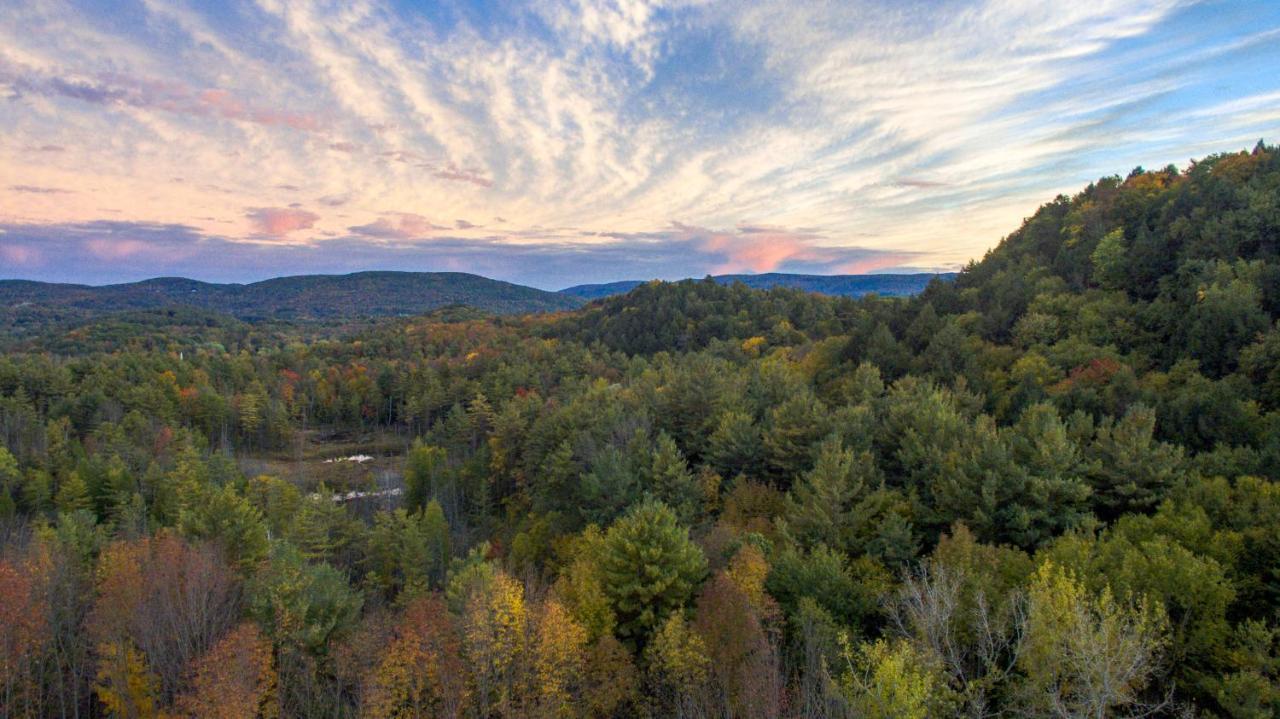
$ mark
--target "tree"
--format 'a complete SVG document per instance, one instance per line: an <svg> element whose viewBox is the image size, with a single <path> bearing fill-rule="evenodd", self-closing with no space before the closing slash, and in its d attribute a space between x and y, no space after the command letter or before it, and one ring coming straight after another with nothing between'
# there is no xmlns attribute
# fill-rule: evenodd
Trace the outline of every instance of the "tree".
<svg viewBox="0 0 1280 719"><path fill-rule="evenodd" d="M616 622L616 617L605 587L605 579L602 571L605 543L605 535L594 525L590 525L570 543L566 551L566 563L554 586L555 594L574 618L585 630L590 641L595 641L604 636L613 634Z"/></svg>
<svg viewBox="0 0 1280 719"><path fill-rule="evenodd" d="M21 564L0 559L0 627L4 628L0 635L0 713L9 716L35 716L40 703L37 663L49 639L48 612L49 608L44 600L42 583L45 567L33 559Z"/></svg>
<svg viewBox="0 0 1280 719"><path fill-rule="evenodd" d="M710 663L705 644L700 635L690 629L681 613L676 612L669 615L655 632L644 653L654 691L653 700L660 715L680 718L701 716L700 710L705 701L704 693L709 676Z"/></svg>
<svg viewBox="0 0 1280 719"><path fill-rule="evenodd" d="M506 574L498 572L487 592L472 592L467 599L463 623L463 648L475 685L477 706L481 716L517 716L520 708L522 671L527 645L526 632L528 617L522 586Z"/></svg>
<svg viewBox="0 0 1280 719"><path fill-rule="evenodd" d="M1126 262L1126 245L1122 228L1117 228L1103 236L1098 242L1091 256L1093 267L1093 281L1103 288L1113 290L1124 289L1128 275L1128 268Z"/></svg>
<svg viewBox="0 0 1280 719"><path fill-rule="evenodd" d="M686 604L706 572L706 560L701 551L689 539L687 531L678 525L674 513L661 502L647 501L638 505L611 527L605 536L601 566L605 589L617 618L617 633L623 640L637 647L644 647L653 631L673 612Z"/></svg>
<svg viewBox="0 0 1280 719"><path fill-rule="evenodd" d="M679 520L686 522L690 521L696 516L700 502L701 494L700 488L683 455L672 438L664 432L659 434L653 453L652 462L649 473L649 486L654 496L668 505L676 514Z"/></svg>
<svg viewBox="0 0 1280 719"><path fill-rule="evenodd" d="M534 633L532 651L533 676L528 716L549 719L572 719L583 714L580 710L584 699L584 671L586 667L587 632L559 602L552 598L543 605Z"/></svg>
<svg viewBox="0 0 1280 719"><path fill-rule="evenodd" d="M1033 716L1082 717L1112 716L1128 709L1144 709L1143 692L1159 671L1161 654L1166 644L1167 624L1163 609L1141 597L1132 602L1121 602L1105 587L1095 595L1072 573L1047 560L1040 565L1029 587L1026 625L1017 663L1027 677L1021 693L1023 710Z"/></svg>
<svg viewBox="0 0 1280 719"><path fill-rule="evenodd" d="M962 715L975 718L997 716L1001 709L999 699L1008 691L1020 642L1024 604L1021 582L1030 569L1030 559L1016 549L979 545L962 525L957 525L950 536L944 536L930 559L907 573L889 599L890 626L898 636L909 641L917 655L926 658L945 677Z"/></svg>
<svg viewBox="0 0 1280 719"><path fill-rule="evenodd" d="M13 495L18 488L18 482L20 475L17 461L5 446L0 445L0 520L13 515L16 511L16 503Z"/></svg>
<svg viewBox="0 0 1280 719"><path fill-rule="evenodd" d="M710 700L726 716L766 719L780 717L783 682L772 624L777 608L764 602L763 577L756 581L749 560L735 563L736 573L722 572L708 582L700 594L693 626L705 645L712 679Z"/></svg>
<svg viewBox="0 0 1280 719"><path fill-rule="evenodd" d="M856 716L871 719L923 719L946 715L951 698L941 673L929 657L918 654L910 643L903 640L889 641L882 639L859 647L856 651L849 647L846 639L844 654L847 668L842 681L844 692Z"/></svg>
<svg viewBox="0 0 1280 719"><path fill-rule="evenodd" d="M1108 419L1103 421L1088 452L1092 464L1089 474L1095 511L1101 518L1109 520L1127 512L1154 510L1182 471L1183 453L1179 448L1154 440L1156 419L1154 411L1142 405L1134 405L1118 422Z"/></svg>
<svg viewBox="0 0 1280 719"><path fill-rule="evenodd" d="M781 488L785 488L804 471L812 465L814 445L829 433L827 408L810 393L793 396L770 411L768 425L763 435L763 443L766 469L771 479Z"/></svg>
<svg viewBox="0 0 1280 719"><path fill-rule="evenodd" d="M407 511L412 512L425 507L430 500L439 496L446 471L445 462L446 458L445 451L438 447L430 446L417 441L407 456L404 474L405 492L405 506Z"/></svg>
<svg viewBox="0 0 1280 719"><path fill-rule="evenodd" d="M211 540L219 545L229 558L243 573L247 573L266 557L268 549L267 532L261 513L230 486L221 487L209 486L191 487L191 494L179 514L178 526L183 535L193 539Z"/></svg>
<svg viewBox="0 0 1280 719"><path fill-rule="evenodd" d="M414 600L405 610L394 637L373 674L367 681L366 698L364 713L367 717L414 719L432 717L455 719L463 714L468 700L462 656L462 641L456 624L440 595L426 595Z"/></svg>
<svg viewBox="0 0 1280 719"><path fill-rule="evenodd" d="M110 690L125 698L143 675L156 679L157 697L167 703L179 691L189 664L208 649L232 626L239 612L237 583L231 570L222 563L216 552L207 547L191 547L169 532L156 537L112 544L104 551L99 563L98 596L87 626L97 645L103 648L101 663L108 677Z"/></svg>
<svg viewBox="0 0 1280 719"><path fill-rule="evenodd" d="M738 475L755 476L760 472L763 453L761 433L750 415L742 412L728 411L721 415L718 423L709 440L709 457L716 470L726 477L733 477Z"/></svg>
<svg viewBox="0 0 1280 719"><path fill-rule="evenodd" d="M639 700L640 676L629 652L612 634L603 634L588 649L584 679L585 685L584 694L588 716L598 719L628 715L627 710Z"/></svg>
<svg viewBox="0 0 1280 719"><path fill-rule="evenodd" d="M273 719L278 716L277 683L270 643L252 623L242 623L223 636L207 653L195 661L191 670L191 687L177 699L176 706L185 715L196 718L225 719Z"/></svg>
<svg viewBox="0 0 1280 719"><path fill-rule="evenodd" d="M853 452L845 450L838 438L830 437L820 446L816 463L791 489L786 500L788 533L804 546L809 547L822 543L847 551L863 548L855 544L856 526L862 517L854 511L855 504L881 480L872 456L865 452L856 457Z"/></svg>
<svg viewBox="0 0 1280 719"><path fill-rule="evenodd" d="M362 599L350 586L343 574L328 564L307 564L296 549L282 544L275 547L269 560L252 579L248 588L250 612L278 646L287 651L303 652L316 656L326 653L331 640L351 627L360 610Z"/></svg>
<svg viewBox="0 0 1280 719"><path fill-rule="evenodd" d="M99 700L110 716L126 719L151 719L160 717L158 703L159 682L149 669L143 656L126 638L100 645L98 651L100 658L95 689Z"/></svg>

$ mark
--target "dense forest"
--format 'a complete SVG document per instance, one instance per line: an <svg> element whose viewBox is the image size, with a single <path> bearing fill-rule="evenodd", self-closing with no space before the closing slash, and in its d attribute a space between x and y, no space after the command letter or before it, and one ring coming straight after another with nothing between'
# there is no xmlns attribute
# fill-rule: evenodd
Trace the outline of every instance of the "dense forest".
<svg viewBox="0 0 1280 719"><path fill-rule="evenodd" d="M142 311L28 329L0 355L0 708L5 717L761 717L1277 717L1280 705L1280 148L1259 144L1254 150L1108 178L1046 204L983 259L912 298L845 298L699 281L648 284L558 315L492 316L465 310L346 326L247 322L205 311Z"/></svg>

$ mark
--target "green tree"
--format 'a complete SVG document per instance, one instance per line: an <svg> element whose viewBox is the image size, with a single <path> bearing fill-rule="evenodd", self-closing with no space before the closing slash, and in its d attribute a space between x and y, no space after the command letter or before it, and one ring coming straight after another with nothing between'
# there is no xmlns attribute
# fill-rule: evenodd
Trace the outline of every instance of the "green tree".
<svg viewBox="0 0 1280 719"><path fill-rule="evenodd" d="M645 646L654 630L673 612L685 606L706 573L707 563L700 549L690 541L687 530L679 525L673 512L661 502L647 501L636 506L609 529L605 536L601 564L605 590L617 618L617 633L625 641L637 647Z"/></svg>
<svg viewBox="0 0 1280 719"><path fill-rule="evenodd" d="M362 604L361 596L350 587L345 576L329 564L308 564L296 549L283 544L274 547L270 559L248 585L250 611L278 645L316 655L324 655L333 639L352 627Z"/></svg>
<svg viewBox="0 0 1280 719"><path fill-rule="evenodd" d="M1114 290L1124 289L1128 277L1127 256L1127 248L1122 228L1117 228L1103 236L1098 242L1091 256L1093 267L1092 280L1102 288Z"/></svg>
<svg viewBox="0 0 1280 719"><path fill-rule="evenodd" d="M268 543L266 527L260 512L230 486L221 487L207 486L189 488L192 493L179 514L178 527L184 536L215 541L226 552L227 558L243 572L249 572L267 555Z"/></svg>
<svg viewBox="0 0 1280 719"><path fill-rule="evenodd" d="M1095 511L1101 518L1109 520L1127 512L1153 510L1183 471L1183 453L1180 449L1154 439L1156 416L1153 409L1136 404L1118 421L1107 419L1100 425L1087 455L1091 463L1089 479L1093 489L1092 499Z"/></svg>
<svg viewBox="0 0 1280 719"><path fill-rule="evenodd" d="M666 504L675 512L680 522L689 522L697 515L701 497L701 490L683 455L672 438L664 432L658 436L652 456L652 463L649 473L649 486L655 497Z"/></svg>
<svg viewBox="0 0 1280 719"><path fill-rule="evenodd" d="M424 444L418 440L407 455L404 474L405 492L405 508L411 512L425 507L430 500L438 496L447 469L445 462L446 458L445 451L441 448Z"/></svg>
<svg viewBox="0 0 1280 719"><path fill-rule="evenodd" d="M709 440L709 457L716 470L726 477L733 477L742 474L750 477L760 472L763 453L761 433L750 415L743 412L729 411L722 414Z"/></svg>

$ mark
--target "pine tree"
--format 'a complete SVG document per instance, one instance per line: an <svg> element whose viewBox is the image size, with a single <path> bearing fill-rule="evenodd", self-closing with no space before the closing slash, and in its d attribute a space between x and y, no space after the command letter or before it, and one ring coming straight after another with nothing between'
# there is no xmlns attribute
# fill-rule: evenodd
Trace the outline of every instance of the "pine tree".
<svg viewBox="0 0 1280 719"><path fill-rule="evenodd" d="M647 501L638 505L611 527L605 537L601 567L606 591L617 617L617 631L620 637L634 646L643 647L654 630L673 612L686 605L706 571L706 560L700 549L690 541L687 530L679 526L673 512L661 502Z"/></svg>
<svg viewBox="0 0 1280 719"><path fill-rule="evenodd" d="M681 522L688 522L692 520L696 514L701 493L700 488L683 455L672 438L664 432L659 434L653 454L649 480L650 489L656 497L671 507Z"/></svg>

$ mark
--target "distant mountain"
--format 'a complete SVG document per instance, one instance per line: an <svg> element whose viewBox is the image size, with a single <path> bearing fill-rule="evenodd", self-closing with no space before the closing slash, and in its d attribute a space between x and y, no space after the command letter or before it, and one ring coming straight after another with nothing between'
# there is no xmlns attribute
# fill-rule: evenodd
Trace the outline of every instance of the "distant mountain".
<svg viewBox="0 0 1280 719"><path fill-rule="evenodd" d="M866 275L811 275L776 273L749 275L740 274L712 276L713 280L721 284L740 282L751 288L764 289L775 287L788 287L816 293L836 296L857 297L873 293L885 296L908 296L920 293L933 278L940 278L949 280L955 278L955 273L882 274ZM559 293L588 300L597 299L626 293L645 282L634 280L599 284L584 284L563 289Z"/></svg>
<svg viewBox="0 0 1280 719"><path fill-rule="evenodd" d="M333 320L418 314L458 304L493 313L508 314L568 310L583 304L579 298L463 273L362 272L348 275L312 275L277 278L250 284L214 284L179 278L160 278L125 284L102 286L45 283L19 280L0 280L0 327L20 322L21 316L74 319L114 312L186 306L221 312L242 319L302 319Z"/></svg>

